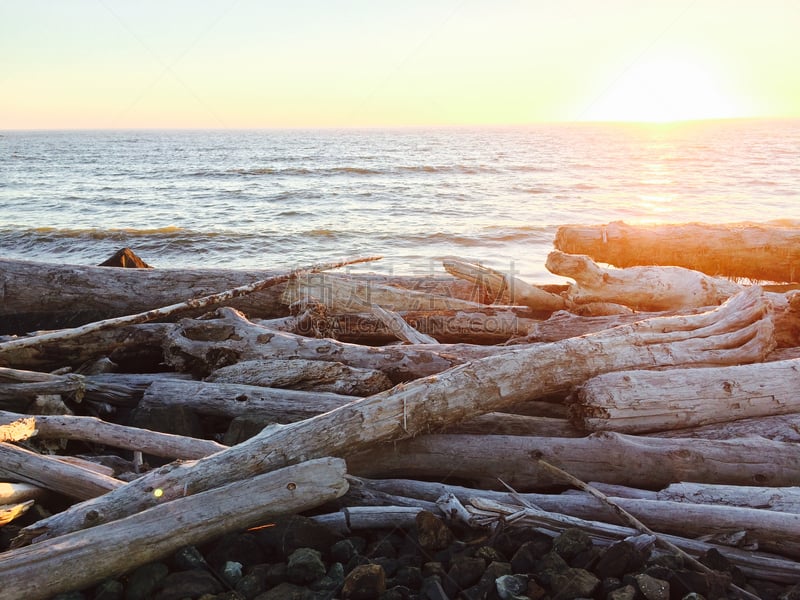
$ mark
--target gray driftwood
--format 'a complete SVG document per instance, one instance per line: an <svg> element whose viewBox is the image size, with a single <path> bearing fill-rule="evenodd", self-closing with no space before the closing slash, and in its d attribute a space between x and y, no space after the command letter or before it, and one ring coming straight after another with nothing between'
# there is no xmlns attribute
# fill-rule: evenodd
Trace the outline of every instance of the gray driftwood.
<svg viewBox="0 0 800 600"><path fill-rule="evenodd" d="M121 518L153 505L153 500L144 490L159 487L168 500L187 492L194 493L304 459L332 455L348 455L377 446L379 442L410 438L474 416L574 387L592 376L611 370L692 364L721 364L759 360L771 346L771 326L760 291L755 288L740 294L715 311L689 317L645 321L593 336L574 338L557 343L523 348L471 362L432 377L415 381L349 404L310 419L288 425L268 427L250 440L195 462L151 472L120 489L67 510L26 529L21 539L47 538L86 527L86 512L96 516L96 524Z"/></svg>

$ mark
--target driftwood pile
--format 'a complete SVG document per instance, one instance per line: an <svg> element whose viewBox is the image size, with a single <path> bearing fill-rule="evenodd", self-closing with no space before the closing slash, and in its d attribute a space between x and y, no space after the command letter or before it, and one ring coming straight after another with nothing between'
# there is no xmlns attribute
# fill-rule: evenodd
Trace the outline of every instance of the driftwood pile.
<svg viewBox="0 0 800 600"><path fill-rule="evenodd" d="M25 514L43 494L55 492L74 503L21 529L12 549L0 554L0 598L40 598L78 588L228 532L325 505L336 498L359 511L314 517L336 528L381 527L415 515L385 505L428 508L439 499L441 516L485 527L504 521L533 524L550 533L579 526L603 544L634 534L627 513L658 533L662 544L696 555L714 547L751 577L785 583L800 582L800 401L800 297L786 287L743 284L716 275L792 281L798 263L796 237L777 227L773 237L747 236L747 226L702 227L702 247L659 253L658 246L684 243L678 229L636 228L615 224L602 227L562 227L546 267L576 282L567 286L538 286L454 257L443 262L451 277L388 277L326 273L360 259L287 272L154 269L64 266L0 260L0 324L0 464L0 525ZM114 470L64 450L75 444L117 454ZM205 423L207 437L181 435L173 416ZM694 270L674 265L676 255L713 255ZM759 271L740 250L749 238L757 241L752 256L765 263ZM602 268L589 255L613 265L618 251L627 268ZM588 491L563 491L576 480L593 482ZM687 240L698 244L698 225L686 226ZM763 252L790 239L785 252ZM626 266L639 254L649 266ZM658 256L669 256L669 264L656 267Z"/></svg>

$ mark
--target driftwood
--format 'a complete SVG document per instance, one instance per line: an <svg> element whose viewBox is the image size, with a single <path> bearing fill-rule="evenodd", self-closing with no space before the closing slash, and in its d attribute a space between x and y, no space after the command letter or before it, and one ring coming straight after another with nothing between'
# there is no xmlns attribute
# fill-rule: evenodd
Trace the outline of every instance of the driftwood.
<svg viewBox="0 0 800 600"><path fill-rule="evenodd" d="M553 251L547 256L546 267L554 274L574 279L576 283L570 287L566 294L571 301L579 304L593 302L611 302L626 305L639 310L673 310L678 308L711 306L719 304L742 289L738 284L679 267L631 267L624 269L609 269L601 268L587 256L566 254L559 251Z"/></svg>
<svg viewBox="0 0 800 600"><path fill-rule="evenodd" d="M308 418L324 412L338 408L359 398L329 393L292 390L235 384L172 380L156 381L147 389L139 405L139 410L147 411L155 407L180 405L188 407L199 414L232 418L240 416L249 416L266 422L281 423L289 423Z"/></svg>
<svg viewBox="0 0 800 600"><path fill-rule="evenodd" d="M395 506L382 506L380 507L345 507L339 512L313 516L312 520L343 536L348 536L356 534L362 530L389 529L401 528L410 529L416 525L416 517L423 509L419 507Z"/></svg>
<svg viewBox="0 0 800 600"><path fill-rule="evenodd" d="M468 418L573 387L602 372L638 367L675 366L683 364L719 364L759 360L771 345L771 327L759 289L754 288L740 294L715 311L691 317L645 321L597 335L571 339L559 343L528 347L471 362L432 377L411 382L298 423L269 427L246 442L192 463L170 466L149 473L114 492L74 506L23 531L21 542L37 537L47 538L86 527L86 512L97 516L96 524L123 517L153 505L154 500L143 490L161 488L167 500L280 467L303 458L351 454L374 447L380 442L409 438Z"/></svg>
<svg viewBox="0 0 800 600"><path fill-rule="evenodd" d="M122 482L89 469L62 461L54 457L40 455L34 452L6 443L0 443L0 479L18 481L54 491L79 500L83 500L102 495L122 485Z"/></svg>
<svg viewBox="0 0 800 600"><path fill-rule="evenodd" d="M757 436L776 441L800 443L800 414L794 414L754 418L690 428L664 431L641 435L669 438L699 438L715 440L732 439L751 436Z"/></svg>
<svg viewBox="0 0 800 600"><path fill-rule="evenodd" d="M716 485L682 482L671 484L656 494L656 499L697 504L713 504L769 510L784 513L800 514L800 488L796 486L792 487L765 487Z"/></svg>
<svg viewBox="0 0 800 600"><path fill-rule="evenodd" d="M498 478L519 490L540 489L558 484L558 480L541 470L532 459L540 457L582 479L642 488L661 488L673 482L691 479L698 482L743 485L789 486L795 484L800 476L800 449L797 445L756 438L746 438L735 440L663 439L604 432L581 438L544 438L538 437L440 434L423 436L374 449L348 457L349 470L354 474L367 477L457 477L462 479L487 481Z"/></svg>
<svg viewBox="0 0 800 600"><path fill-rule="evenodd" d="M796 392L800 384L800 359L784 361L706 369L677 369L666 371L623 371L604 374L588 381L578 389L570 406L570 418L576 426L588 431L614 431L630 433L642 433L700 426L746 418L781 415L800 412L800 400Z"/></svg>
<svg viewBox="0 0 800 600"><path fill-rule="evenodd" d="M559 227L555 240L555 247L563 252L589 255L597 261L620 267L640 265L675 265L714 275L781 282L797 282L800 277L800 227L750 223L715 225L698 223L632 226L619 221L604 225L588 226L571 225Z"/></svg>
<svg viewBox="0 0 800 600"><path fill-rule="evenodd" d="M258 524L281 514L305 511L338 497L347 490L344 460L324 458L293 466L207 491L166 502L157 502L153 508L128 518L25 548L13 550L0 554L0 599L5 600L48 598L60 592L84 588L102 579L167 556L183 546L198 544L226 533Z"/></svg>
<svg viewBox="0 0 800 600"><path fill-rule="evenodd" d="M22 415L15 414L12 419L4 419L0 416L0 442L14 442L26 440L35 434L35 423L33 418ZM4 412L1 410L0 415Z"/></svg>
<svg viewBox="0 0 800 600"><path fill-rule="evenodd" d="M565 419L547 417L520 415L495 412L478 416L447 428L447 433L455 433L483 435L506 435L552 437L580 437L585 436L586 432L576 427Z"/></svg>
<svg viewBox="0 0 800 600"><path fill-rule="evenodd" d="M30 484L22 483L16 483L0 482L0 504L10 504L24 502L41 497L45 492L42 488Z"/></svg>
<svg viewBox="0 0 800 600"><path fill-rule="evenodd" d="M438 344L437 340L431 336L420 332L406 322L401 315L393 311L390 311L374 303L371 308L374 315L379 318L388 329L399 339L404 342L412 344Z"/></svg>
<svg viewBox="0 0 800 600"><path fill-rule="evenodd" d="M243 361L213 371L205 380L210 382L239 384L312 391L328 392L353 396L366 396L381 392L392 387L392 383L383 372L372 369L361 369L336 362L300 359L267 359L263 360Z"/></svg>
<svg viewBox="0 0 800 600"><path fill-rule="evenodd" d="M455 258L449 258L442 261L446 271L455 276L487 288L494 297L508 304L517 304L527 306L537 311L548 313L565 308L567 303L561 296L532 285L518 278L484 266Z"/></svg>
<svg viewBox="0 0 800 600"><path fill-rule="evenodd" d="M177 435L160 433L106 422L95 417L42 415L28 416L0 411L0 424L11 422L24 418L31 423L37 437L46 439L51 438L81 440L142 452L152 455L171 458L188 459L200 458L227 447L212 441L192 438Z"/></svg>

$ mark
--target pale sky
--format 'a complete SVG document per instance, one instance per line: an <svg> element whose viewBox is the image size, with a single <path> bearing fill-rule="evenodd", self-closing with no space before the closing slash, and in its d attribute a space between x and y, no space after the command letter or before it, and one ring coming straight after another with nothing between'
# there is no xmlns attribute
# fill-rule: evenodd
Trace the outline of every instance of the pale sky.
<svg viewBox="0 0 800 600"><path fill-rule="evenodd" d="M346 127L503 124L596 120L656 120L743 117L799 117L800 105L800 2L796 0L524 0L325 0L0 0L0 129L184 127Z"/></svg>

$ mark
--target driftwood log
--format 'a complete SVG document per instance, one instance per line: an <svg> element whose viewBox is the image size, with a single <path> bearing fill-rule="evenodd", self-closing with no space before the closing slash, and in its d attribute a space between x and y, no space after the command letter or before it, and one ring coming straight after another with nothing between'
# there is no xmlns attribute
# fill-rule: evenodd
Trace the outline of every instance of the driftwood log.
<svg viewBox="0 0 800 600"><path fill-rule="evenodd" d="M760 360L771 345L771 326L760 290L753 288L736 296L715 311L693 316L644 321L600 334L520 349L471 362L432 377L421 379L290 425L268 427L250 440L192 463L168 465L97 499L79 504L23 530L20 542L48 538L87 527L86 514L91 513L96 524L121 518L154 505L149 489L162 488L166 500L197 492L308 458L353 454L377 446L379 442L409 438L478 415L573 387L600 373L615 370L691 364L724 364Z"/></svg>
<svg viewBox="0 0 800 600"><path fill-rule="evenodd" d="M666 371L624 371L603 374L588 381L578 389L570 406L570 416L576 426L588 431L615 431L629 433L643 433L694 427L749 418L800 413L800 397L796 394L800 384L800 359L707 369L677 369Z"/></svg>
<svg viewBox="0 0 800 600"><path fill-rule="evenodd" d="M0 554L0 599L7 600L48 598L58 593L84 588L102 579L164 557L187 545L195 545L233 531L259 524L278 515L308 510L340 496L347 490L344 460L321 458L168 502L157 501L152 508L131 517L46 542ZM158 496L155 490L151 490L150 496Z"/></svg>
<svg viewBox="0 0 800 600"><path fill-rule="evenodd" d="M609 269L600 267L587 256L566 254L556 250L549 254L546 263L546 268L554 274L574 279L577 284L571 285L566 294L567 298L578 305L593 302L611 302L625 305L638 310L673 310L681 308L710 306L717 305L742 290L742 286L721 278L714 278L699 272L679 267L631 267L623 269Z"/></svg>
<svg viewBox="0 0 800 600"><path fill-rule="evenodd" d="M750 436L757 436L776 441L800 443L800 413L786 415L755 418L690 428L664 431L641 435L669 438L699 438L717 440L732 439Z"/></svg>
<svg viewBox="0 0 800 600"><path fill-rule="evenodd" d="M662 490L656 493L656 499L697 504L710 504L753 508L776 511L783 513L800 514L800 487L767 487L716 485L684 482L671 484Z"/></svg>
<svg viewBox="0 0 800 600"><path fill-rule="evenodd" d="M587 226L575 225L562 226L558 229L555 240L555 249L572 254L588 254L597 261L620 267L643 265L671 265L684 267L712 275L782 282L797 282L800 278L800 227L796 226L747 223L715 225L709 224L629 225L622 222L614 222L604 225Z"/></svg>

